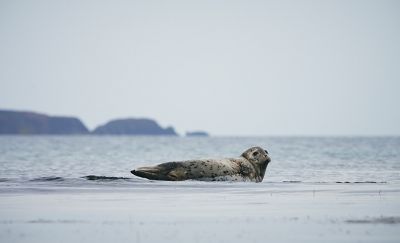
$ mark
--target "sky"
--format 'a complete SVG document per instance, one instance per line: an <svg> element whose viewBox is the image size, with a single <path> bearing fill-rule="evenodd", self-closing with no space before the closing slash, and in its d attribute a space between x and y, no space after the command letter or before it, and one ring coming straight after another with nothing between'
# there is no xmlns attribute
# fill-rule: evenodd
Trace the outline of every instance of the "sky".
<svg viewBox="0 0 400 243"><path fill-rule="evenodd" d="M179 133L195 130L204 130L214 135L226 136L323 135L339 136L344 135L400 135L400 1L377 0L295 1L215 0L147 1L24 0L0 0L0 109L10 109L35 111L53 115L77 116L91 129L112 119L134 117L147 117L155 119L163 126L173 125Z"/></svg>

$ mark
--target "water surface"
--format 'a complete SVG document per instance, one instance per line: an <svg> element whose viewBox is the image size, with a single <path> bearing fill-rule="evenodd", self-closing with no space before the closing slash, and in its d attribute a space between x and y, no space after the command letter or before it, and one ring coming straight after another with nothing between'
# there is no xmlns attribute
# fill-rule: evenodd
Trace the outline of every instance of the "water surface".
<svg viewBox="0 0 400 243"><path fill-rule="evenodd" d="M174 242L178 241L201 242L263 242L267 240L285 242L301 241L314 242L326 241L335 242L399 242L400 223L400 137L252 137L202 138L106 136L0 136L0 242L72 242L76 241L119 242ZM260 146L268 150L272 159L263 183L199 182L193 181L175 182L151 181L133 176L129 171L136 167L170 161L200 158L235 157L251 146Z"/></svg>

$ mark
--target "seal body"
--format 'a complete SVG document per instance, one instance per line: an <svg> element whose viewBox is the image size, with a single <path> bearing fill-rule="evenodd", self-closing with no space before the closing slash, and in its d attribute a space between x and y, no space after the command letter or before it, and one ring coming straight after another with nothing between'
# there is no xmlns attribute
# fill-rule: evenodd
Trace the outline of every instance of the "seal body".
<svg viewBox="0 0 400 243"><path fill-rule="evenodd" d="M271 161L267 151L259 147L253 147L243 152L239 158L212 159L190 160L185 161L171 162L163 163L155 166L141 167L131 171L131 173L137 176L153 180L162 180L175 181L190 180L213 181L247 181L260 182L263 180L268 163Z"/></svg>

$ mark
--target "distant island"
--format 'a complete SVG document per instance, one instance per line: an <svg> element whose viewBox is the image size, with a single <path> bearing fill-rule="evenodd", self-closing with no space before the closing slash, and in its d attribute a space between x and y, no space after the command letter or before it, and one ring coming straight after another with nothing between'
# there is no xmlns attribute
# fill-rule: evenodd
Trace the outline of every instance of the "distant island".
<svg viewBox="0 0 400 243"><path fill-rule="evenodd" d="M173 127L162 128L155 120L144 118L136 119L138 118L118 119L110 121L104 125L99 126L90 132L80 119L74 117L52 116L35 112L24 111L0 110L0 135L11 134L38 134L61 135L87 134L102 135L164 135L175 136L179 135L175 131Z"/></svg>
<svg viewBox="0 0 400 243"><path fill-rule="evenodd" d="M104 125L97 127L93 132L93 134L99 134L104 135L102 134L119 135L168 135L177 136L177 134L174 129L175 128L170 127L164 128L160 127L154 120L148 119L138 119L130 118L128 119L123 119L113 120L109 122Z"/></svg>
<svg viewBox="0 0 400 243"><path fill-rule="evenodd" d="M71 117L54 116L50 116L43 114L32 112L27 112L4 110L0 110L0 134L68 134L88 134L89 132L85 125L77 118Z"/></svg>
<svg viewBox="0 0 400 243"><path fill-rule="evenodd" d="M189 137L207 137L210 135L207 132L203 131L194 131L190 132L186 132L186 136Z"/></svg>

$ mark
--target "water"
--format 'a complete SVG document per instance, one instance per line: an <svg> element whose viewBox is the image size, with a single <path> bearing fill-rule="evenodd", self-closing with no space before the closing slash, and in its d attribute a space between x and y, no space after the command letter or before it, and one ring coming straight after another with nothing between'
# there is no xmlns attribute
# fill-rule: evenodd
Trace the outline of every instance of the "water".
<svg viewBox="0 0 400 243"><path fill-rule="evenodd" d="M355 242L399 242L398 232L400 227L400 137L237 137L205 138L106 136L0 136L0 242L58 242L90 241L105 242L111 241L126 242L170 242L174 241L207 242L263 242L267 240L286 242L297 240L310 242L329 241ZM137 167L171 161L201 158L236 157L251 146L260 146L267 149L272 159L262 183L200 182L195 181L173 182L151 181L133 176L129 171Z"/></svg>
<svg viewBox="0 0 400 243"><path fill-rule="evenodd" d="M89 175L116 177L123 177L132 183L145 181L131 175L129 171L138 166L154 164L170 161L200 158L237 157L246 149L252 146L260 146L268 150L272 158L263 183L291 181L317 183L354 182L400 183L400 137L354 138L350 137L334 138L273 137L269 138L201 138L158 137L78 136L55 137L51 136L1 136L0 141L0 180L9 183L14 182L16 186L38 182L43 177L43 184L52 185L56 182L64 181L63 185L82 186L92 183L82 178Z"/></svg>

